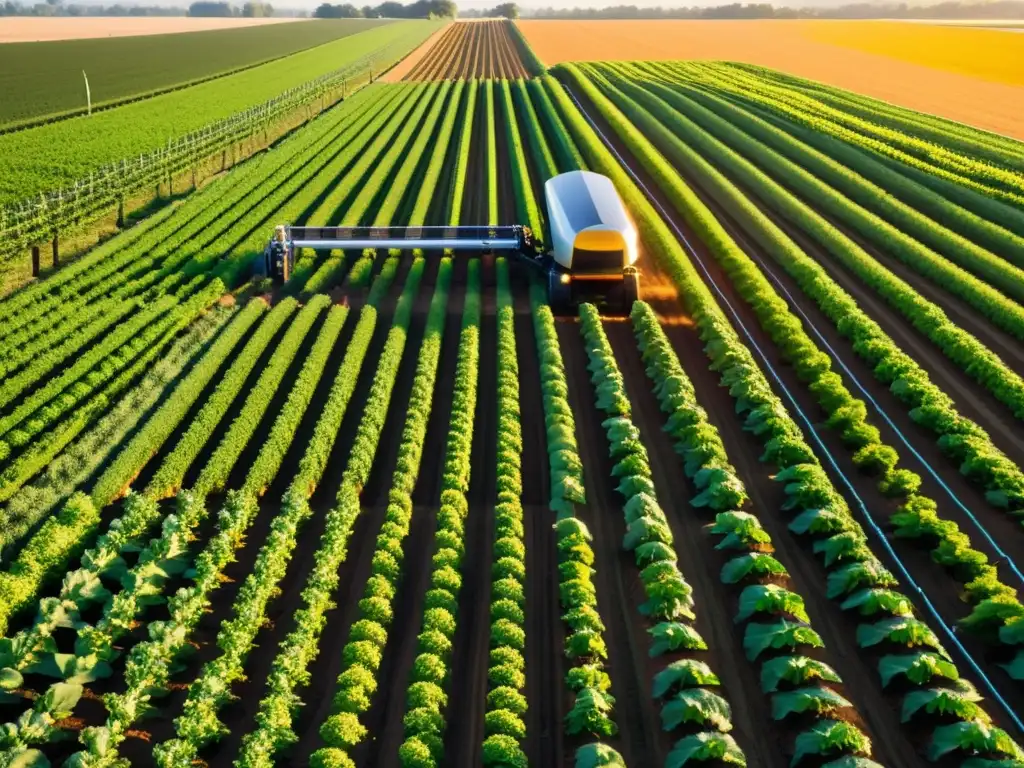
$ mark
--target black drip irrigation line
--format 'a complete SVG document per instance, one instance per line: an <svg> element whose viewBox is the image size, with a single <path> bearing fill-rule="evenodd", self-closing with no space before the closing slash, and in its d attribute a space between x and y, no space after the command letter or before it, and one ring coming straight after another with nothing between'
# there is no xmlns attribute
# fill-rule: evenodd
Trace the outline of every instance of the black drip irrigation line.
<svg viewBox="0 0 1024 768"><path fill-rule="evenodd" d="M1018 730L1024 732L1024 724L1010 704L1003 698L990 679L956 636L955 628L943 619L923 589L917 584L873 517L867 506L822 440L810 419L806 414L743 322L737 311L712 276L705 263L669 214L621 155L568 87L561 85L590 126L644 194L650 204L656 208L664 221L673 231L692 259L700 268L709 284L746 338L750 347L755 350L763 365L805 425L818 447L857 503L868 524L897 566L907 585L916 592L921 602L989 691L993 698L998 701Z"/></svg>

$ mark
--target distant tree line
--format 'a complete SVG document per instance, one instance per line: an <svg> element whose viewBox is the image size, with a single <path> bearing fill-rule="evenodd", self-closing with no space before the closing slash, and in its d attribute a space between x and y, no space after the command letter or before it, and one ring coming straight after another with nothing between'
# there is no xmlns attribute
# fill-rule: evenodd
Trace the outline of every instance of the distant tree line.
<svg viewBox="0 0 1024 768"><path fill-rule="evenodd" d="M455 0L419 0L407 5L391 0L387 0L377 6L369 6L357 7L351 4L334 5L327 3L322 4L314 11L314 17L327 19L335 18L454 18L458 12Z"/></svg>
<svg viewBox="0 0 1024 768"><path fill-rule="evenodd" d="M269 17L273 15L273 8L269 3L255 2L246 2L240 9L227 2L215 2L200 0L191 4L188 9L187 15L193 17L233 17L237 16L251 18Z"/></svg>
<svg viewBox="0 0 1024 768"><path fill-rule="evenodd" d="M906 19L1011 19L1024 18L1024 0L997 0L993 2L948 2L927 6L913 6L905 4L859 3L830 8L818 8L774 6L767 3L735 3L713 7L642 7L622 5L602 8L523 8L523 17L558 19L827 19L874 19L883 18Z"/></svg>
<svg viewBox="0 0 1024 768"><path fill-rule="evenodd" d="M499 18L516 19L520 18L520 10L516 3L510 2L500 4L493 8L488 10L471 10L462 12L462 17L467 18Z"/></svg>
<svg viewBox="0 0 1024 768"><path fill-rule="evenodd" d="M140 16L144 17L161 16L230 17L269 17L274 15L274 9L269 3L257 2L245 2L240 8L225 2L195 2L189 7L142 6L114 4L110 6L69 4L65 5L58 0L50 0L30 6L23 5L7 0L0 7L0 16L121 17Z"/></svg>
<svg viewBox="0 0 1024 768"><path fill-rule="evenodd" d="M175 16L186 16L186 9L182 7L142 6L128 6L117 4L109 6L45 3L40 3L33 5L23 5L6 0L0 7L0 16L37 16L84 17Z"/></svg>

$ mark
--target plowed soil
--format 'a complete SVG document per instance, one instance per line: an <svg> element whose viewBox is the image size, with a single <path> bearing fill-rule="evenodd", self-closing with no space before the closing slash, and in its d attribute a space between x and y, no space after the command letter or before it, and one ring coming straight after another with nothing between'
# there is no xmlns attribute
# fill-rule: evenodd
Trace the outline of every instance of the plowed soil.
<svg viewBox="0 0 1024 768"><path fill-rule="evenodd" d="M430 49L423 53L415 52L422 57L402 79L412 81L483 78L509 78L528 77L529 73L519 55L517 43L509 21L489 21L460 22L450 25L442 34L428 42Z"/></svg>

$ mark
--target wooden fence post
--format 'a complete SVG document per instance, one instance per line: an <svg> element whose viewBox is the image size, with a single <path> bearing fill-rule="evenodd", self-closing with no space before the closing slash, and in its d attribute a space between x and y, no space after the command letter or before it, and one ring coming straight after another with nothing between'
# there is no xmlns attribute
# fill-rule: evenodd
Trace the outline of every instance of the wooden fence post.
<svg viewBox="0 0 1024 768"><path fill-rule="evenodd" d="M54 231L52 241L52 264L54 267L58 266L59 262L58 232Z"/></svg>
<svg viewBox="0 0 1024 768"><path fill-rule="evenodd" d="M37 277L40 272L40 250L39 246L35 245L31 247L32 261L32 276Z"/></svg>
<svg viewBox="0 0 1024 768"><path fill-rule="evenodd" d="M123 192L118 201L118 210L116 224L117 228L123 228L125 224L124 209L124 203Z"/></svg>

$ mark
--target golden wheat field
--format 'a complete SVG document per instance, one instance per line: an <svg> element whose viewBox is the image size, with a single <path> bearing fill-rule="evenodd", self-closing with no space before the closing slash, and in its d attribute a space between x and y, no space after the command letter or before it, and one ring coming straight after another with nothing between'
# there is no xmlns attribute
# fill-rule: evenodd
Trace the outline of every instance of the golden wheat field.
<svg viewBox="0 0 1024 768"><path fill-rule="evenodd" d="M650 59L719 59L756 63L1011 136L1024 138L1024 35L1010 31L888 22L804 21L543 21L517 22L536 53L548 66L562 61Z"/></svg>

